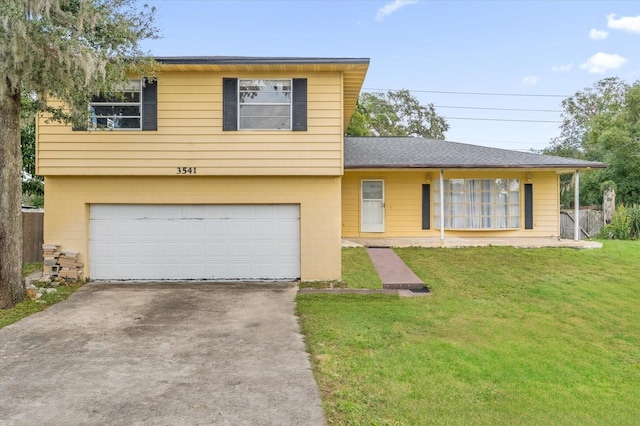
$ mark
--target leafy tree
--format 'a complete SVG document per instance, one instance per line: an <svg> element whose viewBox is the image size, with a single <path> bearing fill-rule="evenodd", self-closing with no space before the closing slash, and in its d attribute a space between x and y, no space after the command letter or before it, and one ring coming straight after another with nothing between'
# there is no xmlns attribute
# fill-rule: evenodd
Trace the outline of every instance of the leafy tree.
<svg viewBox="0 0 640 426"><path fill-rule="evenodd" d="M38 200L42 198L44 191L43 178L35 174L35 116L36 100L31 97L28 93L22 92L20 141L22 157L22 192L24 196L37 196Z"/></svg>
<svg viewBox="0 0 640 426"><path fill-rule="evenodd" d="M444 139L444 133L450 128L445 119L438 115L433 104L423 105L405 89L396 91L390 90L385 93L362 93L359 100L347 131L347 135L354 136L420 136L433 139Z"/></svg>
<svg viewBox="0 0 640 426"><path fill-rule="evenodd" d="M629 85L617 77L602 79L590 87L577 92L572 96L562 101L561 105L563 109L562 118L561 133L559 137L552 139L550 146L544 150L548 154L582 159L585 158L584 138L589 129L593 119L600 114L619 110L624 102L624 95Z"/></svg>
<svg viewBox="0 0 640 426"><path fill-rule="evenodd" d="M587 173L581 180L581 204L601 204L603 195L602 184L607 181L615 182L617 189L617 200L624 203L640 203L640 82L629 84L617 78L608 78L602 80L561 102L564 109L560 136L552 140L550 146L543 151L548 154L606 162L611 166L607 169ZM564 187L572 190L566 181Z"/></svg>
<svg viewBox="0 0 640 426"><path fill-rule="evenodd" d="M374 136L368 122L366 112L365 112L361 102L358 100L356 107L351 118L347 132L348 136Z"/></svg>
<svg viewBox="0 0 640 426"><path fill-rule="evenodd" d="M117 92L127 78L128 73L147 75L152 71L152 61L140 50L139 43L143 39L156 37L157 31L154 25L155 9L146 6L137 10L136 0L3 0L0 12L0 308L10 307L25 295L22 273L21 185L22 160L20 138L20 120L22 109L22 92L34 94L37 98L35 109L49 113L54 120L81 122L88 114L86 106L92 95L102 92ZM49 99L56 99L62 103L50 103Z"/></svg>

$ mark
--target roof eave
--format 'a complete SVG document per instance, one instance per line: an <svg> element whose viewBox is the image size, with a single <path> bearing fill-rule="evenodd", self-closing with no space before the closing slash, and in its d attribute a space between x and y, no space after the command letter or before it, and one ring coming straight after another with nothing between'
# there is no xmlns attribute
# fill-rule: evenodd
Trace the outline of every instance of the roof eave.
<svg viewBox="0 0 640 426"><path fill-rule="evenodd" d="M204 56L186 57L176 56L174 57L153 57L153 59L161 64L174 65L254 65L261 64L265 65L288 64L294 65L307 64L352 64L369 65L371 59L367 58L330 58L308 57L210 57Z"/></svg>
<svg viewBox="0 0 640 426"><path fill-rule="evenodd" d="M456 164L412 164L408 165L398 164L387 164L367 165L363 164L347 165L344 168L348 170L355 169L444 169L538 169L575 171L576 170L583 171L595 169L607 168L609 164L603 163L594 163L589 165L579 164L539 164L517 165L502 165L480 164L470 164L466 165Z"/></svg>

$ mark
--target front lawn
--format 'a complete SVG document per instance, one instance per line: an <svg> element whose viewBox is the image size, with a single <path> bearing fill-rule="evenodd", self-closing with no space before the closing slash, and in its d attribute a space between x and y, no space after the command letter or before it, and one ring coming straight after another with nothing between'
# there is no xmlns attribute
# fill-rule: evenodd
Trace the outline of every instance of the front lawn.
<svg viewBox="0 0 640 426"><path fill-rule="evenodd" d="M0 328L10 325L28 316L41 311L47 307L66 299L82 285L81 281L58 286L55 293L45 294L39 299L33 300L27 297L24 301L17 303L13 308L7 309L0 309ZM26 276L34 272L42 270L43 262L37 262L33 263L27 263L23 265L23 275Z"/></svg>
<svg viewBox="0 0 640 426"><path fill-rule="evenodd" d="M379 295L298 295L297 311L322 395L328 424L370 424L409 425L428 424L627 425L638 424L640 409L640 242L606 242L603 250L483 248L457 249L399 249L395 251L430 286L432 296L413 298ZM346 269L343 278L349 285L351 271ZM353 258L355 252L345 249L342 255Z"/></svg>

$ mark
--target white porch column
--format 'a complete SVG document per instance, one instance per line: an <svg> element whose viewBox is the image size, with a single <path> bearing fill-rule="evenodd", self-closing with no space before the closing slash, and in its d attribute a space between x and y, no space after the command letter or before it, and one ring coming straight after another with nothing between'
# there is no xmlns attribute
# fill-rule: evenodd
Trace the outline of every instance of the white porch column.
<svg viewBox="0 0 640 426"><path fill-rule="evenodd" d="M574 240L579 242L580 238L580 212L579 189L579 172L577 169L574 173Z"/></svg>
<svg viewBox="0 0 640 426"><path fill-rule="evenodd" d="M440 227L440 240L444 242L445 236L445 218L444 214L445 210L444 205L444 172L441 168L440 173L440 178L439 182L440 188L440 216L441 220Z"/></svg>

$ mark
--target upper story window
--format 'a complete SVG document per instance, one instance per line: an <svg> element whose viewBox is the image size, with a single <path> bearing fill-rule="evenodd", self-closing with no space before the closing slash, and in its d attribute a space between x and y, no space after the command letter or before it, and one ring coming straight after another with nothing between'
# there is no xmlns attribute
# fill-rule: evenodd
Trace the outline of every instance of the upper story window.
<svg viewBox="0 0 640 426"><path fill-rule="evenodd" d="M248 130L282 130L307 131L307 79L303 78L283 79L249 79L223 78L223 130L227 131Z"/></svg>
<svg viewBox="0 0 640 426"><path fill-rule="evenodd" d="M243 130L291 130L292 85L290 79L264 80L252 80L240 79L239 83L238 98L238 129Z"/></svg>
<svg viewBox="0 0 640 426"><path fill-rule="evenodd" d="M90 105L90 129L107 129L138 130L142 129L142 80L131 80L124 88L123 93L119 94L110 94L95 96Z"/></svg>

